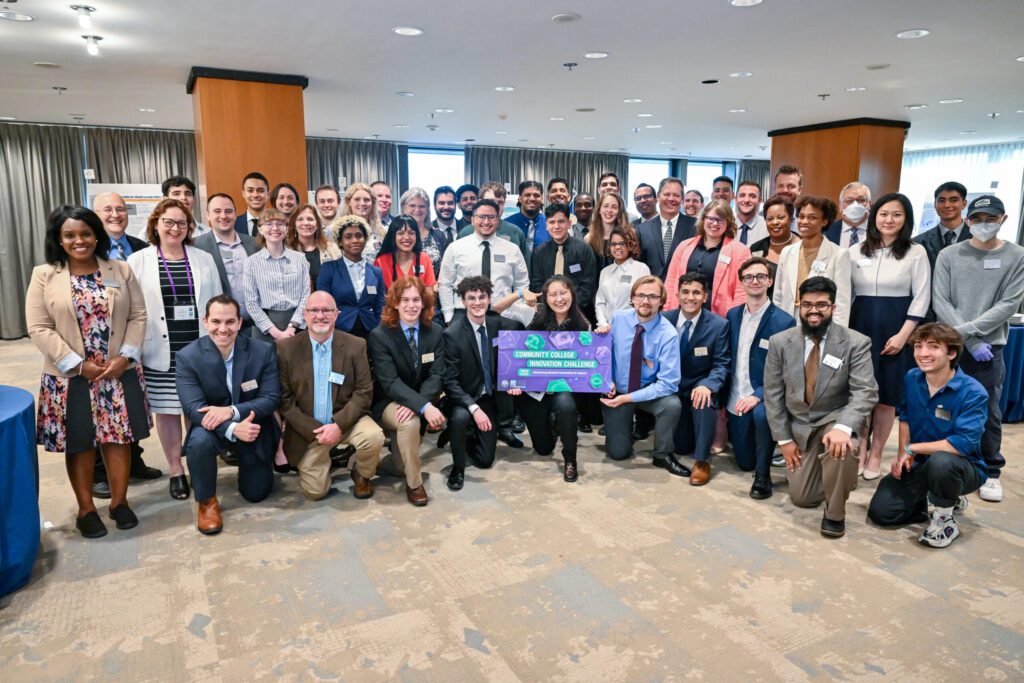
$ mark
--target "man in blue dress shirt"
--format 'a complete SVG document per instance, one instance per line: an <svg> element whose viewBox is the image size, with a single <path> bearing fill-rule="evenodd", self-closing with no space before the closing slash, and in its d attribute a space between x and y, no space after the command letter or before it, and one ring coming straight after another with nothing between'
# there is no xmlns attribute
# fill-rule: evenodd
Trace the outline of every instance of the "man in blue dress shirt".
<svg viewBox="0 0 1024 683"><path fill-rule="evenodd" d="M546 220L541 210L543 205L543 185L536 181L528 180L520 183L518 188L520 212L509 217L508 222L520 228L526 238L527 250L531 255L534 249L550 239L546 229Z"/></svg>

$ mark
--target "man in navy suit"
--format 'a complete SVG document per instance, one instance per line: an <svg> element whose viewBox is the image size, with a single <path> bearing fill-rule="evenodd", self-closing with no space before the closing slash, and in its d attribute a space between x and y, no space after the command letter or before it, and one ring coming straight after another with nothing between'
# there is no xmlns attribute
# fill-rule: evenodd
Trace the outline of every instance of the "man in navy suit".
<svg viewBox="0 0 1024 683"><path fill-rule="evenodd" d="M765 499L772 495L770 469L774 446L763 401L764 366L770 337L776 333L795 326L793 317L773 304L766 294L773 283L771 264L762 257L752 257L739 269L739 277L747 298L747 302L729 310L726 317L730 324L730 344L732 364L730 372L731 381L726 404L729 438L733 446L736 463L744 471L754 470L755 474L750 496L756 499Z"/></svg>
<svg viewBox="0 0 1024 683"><path fill-rule="evenodd" d="M269 182L263 174L258 172L250 172L243 180L243 195L247 208L246 212L237 216L235 225L235 229L238 234L255 236L259 234L257 228L259 214L266 208L269 192Z"/></svg>
<svg viewBox="0 0 1024 683"><path fill-rule="evenodd" d="M939 253L948 246L970 240L971 234L964 221L963 212L966 207L967 188L959 182L949 181L938 186L934 193L934 206L940 220L938 225L914 237L913 240L925 247L931 267L934 268Z"/></svg>
<svg viewBox="0 0 1024 683"><path fill-rule="evenodd" d="M723 317L703 308L707 298L707 279L701 272L684 273L679 282L679 308L664 314L665 318L676 327L680 346L680 380L678 393L682 409L675 433L675 448L677 455L692 452L695 462L690 478L690 485L702 486L710 480L710 450L721 405L720 394L727 380L731 360L729 342L729 324Z"/></svg>
<svg viewBox="0 0 1024 683"><path fill-rule="evenodd" d="M207 333L176 354L176 387L184 412L191 424L185 448L198 507L197 529L204 534L215 534L223 530L220 509L216 496L217 454L233 443L239 454L238 487L243 498L250 502L259 502L269 495L273 480L272 464L281 432L274 415L281 398L276 349L272 344L238 334L241 327L240 306L230 296L221 294L209 299L203 321Z"/></svg>
<svg viewBox="0 0 1024 683"><path fill-rule="evenodd" d="M637 229L640 249L639 259L649 267L651 274L662 279L666 277L671 257L679 243L695 235L695 219L680 212L685 188L681 179L669 177L662 180L659 185L658 196L658 214L651 219L640 224Z"/></svg>
<svg viewBox="0 0 1024 683"><path fill-rule="evenodd" d="M825 232L826 239L844 248L856 245L864 240L866 236L867 222L871 207L871 191L868 186L858 181L853 181L842 188L839 198L839 206L842 216L832 224Z"/></svg>

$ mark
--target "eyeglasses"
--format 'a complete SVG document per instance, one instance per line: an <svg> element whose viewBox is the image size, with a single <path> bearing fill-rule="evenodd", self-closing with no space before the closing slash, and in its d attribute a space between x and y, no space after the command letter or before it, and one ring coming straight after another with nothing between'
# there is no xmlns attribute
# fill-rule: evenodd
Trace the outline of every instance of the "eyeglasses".
<svg viewBox="0 0 1024 683"><path fill-rule="evenodd" d="M99 211L105 215L110 215L111 213L115 213L121 215L127 214L127 210L126 207L105 207Z"/></svg>
<svg viewBox="0 0 1024 683"><path fill-rule="evenodd" d="M626 247L626 243L623 241L617 241L615 242L610 242L609 244L610 248Z"/></svg>
<svg viewBox="0 0 1024 683"><path fill-rule="evenodd" d="M181 229L188 229L189 223L187 220L175 221L173 219L165 218L161 218L161 224L166 228L170 229L176 226Z"/></svg>
<svg viewBox="0 0 1024 683"><path fill-rule="evenodd" d="M722 218L715 216L705 216L704 221L705 224L725 224L726 220Z"/></svg>
<svg viewBox="0 0 1024 683"><path fill-rule="evenodd" d="M646 194L644 195L634 195L634 202L646 201L655 199L655 194Z"/></svg>
<svg viewBox="0 0 1024 683"><path fill-rule="evenodd" d="M753 282L764 283L771 277L767 274L759 273L761 274L746 274L741 277L741 281L748 284Z"/></svg>
<svg viewBox="0 0 1024 683"><path fill-rule="evenodd" d="M648 294L636 293L632 297L640 301L657 302L661 300L661 294Z"/></svg>
<svg viewBox="0 0 1024 683"><path fill-rule="evenodd" d="M333 308L305 308L307 313L313 316L323 315L324 316L329 316L337 313L337 309Z"/></svg>
<svg viewBox="0 0 1024 683"><path fill-rule="evenodd" d="M830 302L816 302L800 301L800 309L803 311L808 311L814 310L820 312L824 312L830 310L834 305Z"/></svg>
<svg viewBox="0 0 1024 683"><path fill-rule="evenodd" d="M497 220L497 216L490 214L475 214L474 217L482 222L492 222Z"/></svg>
<svg viewBox="0 0 1024 683"><path fill-rule="evenodd" d="M282 221L273 220L271 221L264 222L260 224L260 227L264 227L271 228L271 227L282 228L286 227L286 223Z"/></svg>

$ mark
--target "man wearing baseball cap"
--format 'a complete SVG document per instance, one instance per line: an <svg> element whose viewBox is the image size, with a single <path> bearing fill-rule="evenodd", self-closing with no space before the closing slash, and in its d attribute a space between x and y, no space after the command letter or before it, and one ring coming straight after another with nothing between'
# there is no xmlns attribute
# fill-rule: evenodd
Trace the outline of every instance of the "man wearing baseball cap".
<svg viewBox="0 0 1024 683"><path fill-rule="evenodd" d="M933 276L933 306L938 320L951 326L964 337L967 353L962 354L961 369L980 383L988 393L988 416L981 442L981 452L989 471L989 478L979 491L981 499L992 502L1002 501L1003 494L999 476L1005 461L1001 453L1001 429L1000 394L1005 374L1003 351L1008 335L1008 321L1017 311L1024 296L1024 247L999 239L998 234L1006 218L1003 202L997 196L985 195L972 200L968 208L966 221L971 233L971 239L945 248L938 255Z"/></svg>

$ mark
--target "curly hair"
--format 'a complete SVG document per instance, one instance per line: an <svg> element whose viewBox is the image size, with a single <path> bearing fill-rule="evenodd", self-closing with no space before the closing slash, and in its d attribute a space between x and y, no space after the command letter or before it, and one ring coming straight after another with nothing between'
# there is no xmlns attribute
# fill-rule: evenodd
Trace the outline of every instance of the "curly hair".
<svg viewBox="0 0 1024 683"><path fill-rule="evenodd" d="M405 276L397 279L388 290L381 316L381 326L395 328L399 326L400 317L398 311L399 302L404 292L410 287L416 288L421 298L423 306L420 316L420 325L424 327L430 327L435 312L433 294L419 277Z"/></svg>

